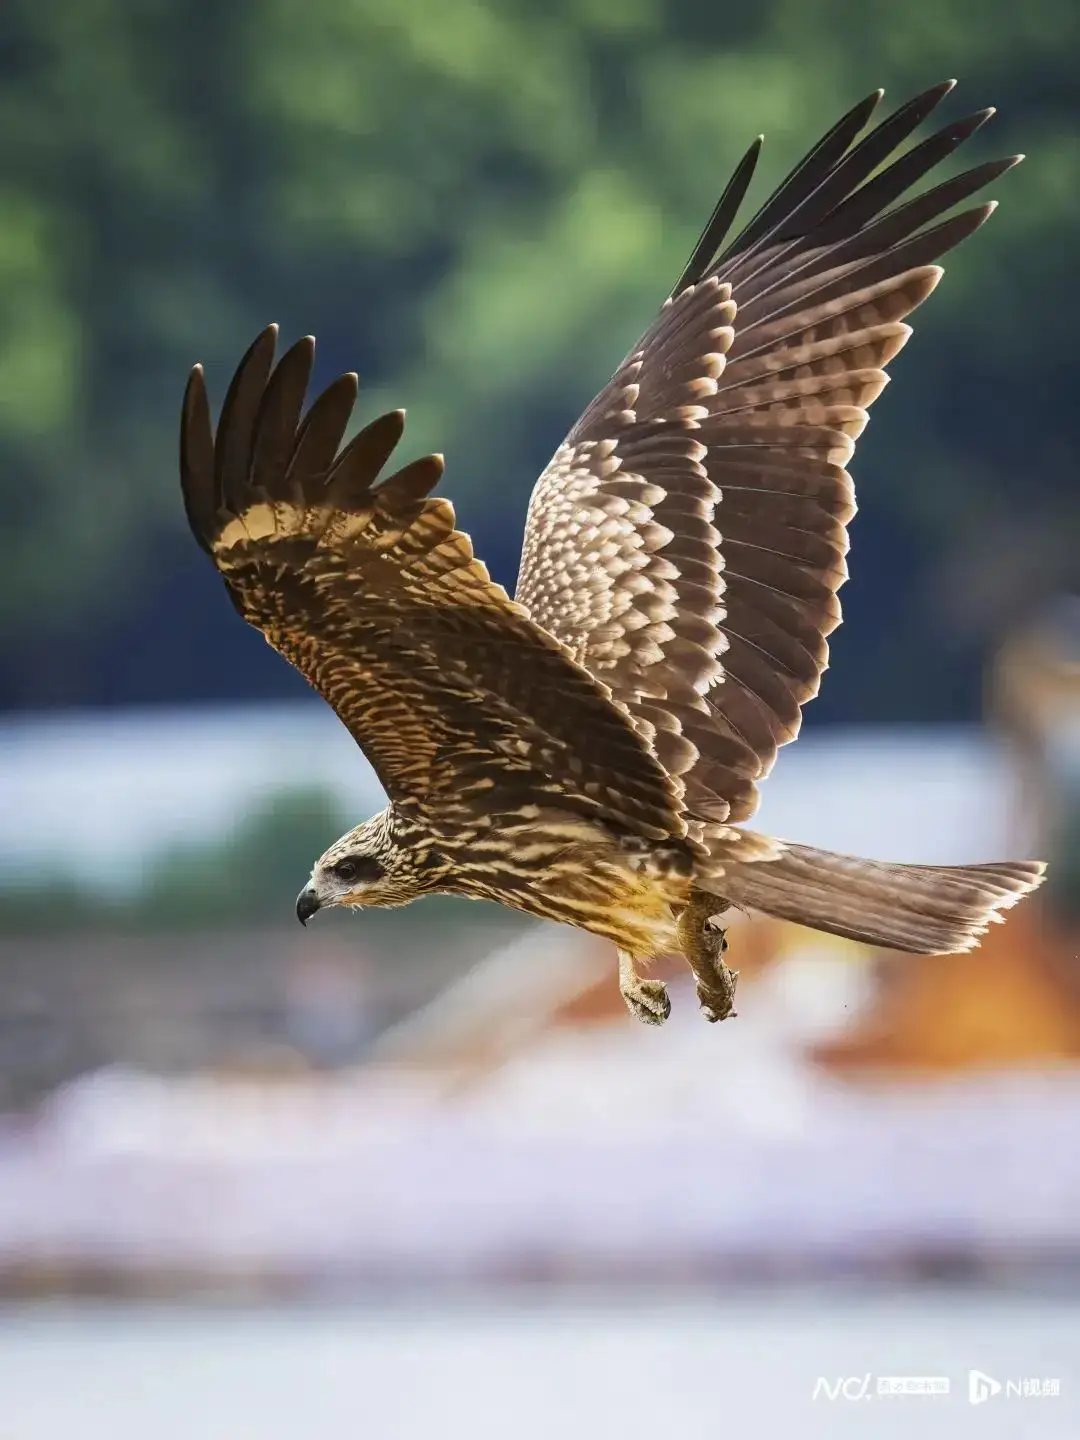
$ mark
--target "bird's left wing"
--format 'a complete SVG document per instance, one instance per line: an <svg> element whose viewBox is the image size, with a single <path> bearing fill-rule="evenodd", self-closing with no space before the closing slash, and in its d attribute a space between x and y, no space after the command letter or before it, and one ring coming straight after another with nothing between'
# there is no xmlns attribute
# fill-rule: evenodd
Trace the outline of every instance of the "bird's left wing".
<svg viewBox="0 0 1080 1440"><path fill-rule="evenodd" d="M828 658L827 637L841 619L836 592L846 577L847 524L856 509L847 464L872 402L889 378L883 369L911 333L903 319L930 294L942 271L933 263L978 227L993 207L985 205L940 218L1014 164L1017 157L983 163L894 205L990 118L987 110L950 123L907 151L902 145L953 87L948 81L919 94L857 141L882 95L876 92L850 110L808 154L726 249L725 240L753 172L759 146L753 145L729 182L683 275L656 320L562 444L532 493L516 598L658 735L658 751L690 743L700 758L682 769L688 815L715 822L744 820L756 809L758 787L782 746L798 734L802 706L815 694Z"/></svg>
<svg viewBox="0 0 1080 1440"><path fill-rule="evenodd" d="M341 377L301 415L315 344L302 339L272 369L277 327L269 327L251 346L230 386L214 436L201 366L193 370L184 401L181 436L181 474L186 511L194 534L222 574L235 606L332 706L366 754L393 803L423 815L435 832L463 815L515 811L529 805L552 805L623 826L631 833L656 838L683 834L678 783L666 774L622 707L495 583L456 524L450 502L428 497L442 472L441 457L427 456L374 483L403 431L402 411L381 416L339 450L356 396L356 376Z"/></svg>

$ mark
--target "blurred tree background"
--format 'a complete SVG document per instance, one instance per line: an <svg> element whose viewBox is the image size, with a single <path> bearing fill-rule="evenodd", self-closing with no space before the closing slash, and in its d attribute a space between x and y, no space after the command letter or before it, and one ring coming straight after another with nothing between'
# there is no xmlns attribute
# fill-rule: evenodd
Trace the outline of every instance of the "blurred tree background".
<svg viewBox="0 0 1080 1440"><path fill-rule="evenodd" d="M288 789L269 794L219 837L198 836L148 854L134 885L117 895L78 879L64 855L39 879L0 883L0 934L87 930L98 928L175 931L208 923L253 924L290 910L281 900L296 888L296 877L310 869L311 857L325 848L327 837L344 833L351 821L331 795L318 790Z"/></svg>
<svg viewBox="0 0 1080 1440"><path fill-rule="evenodd" d="M848 104L881 83L893 103L948 74L962 79L948 115L997 103L1002 113L965 161L1023 149L1028 163L999 183L1000 215L957 256L860 448L853 579L843 596L853 621L836 637L835 670L809 720L956 719L976 714L984 650L1011 617L1078 580L1073 268L1080 241L1080 9L1070 0L861 0L768 0L742 7L673 0L275 0L202 7L170 0L7 0L0 21L0 490L5 558L0 574L0 705L9 708L304 694L304 685L235 618L183 524L174 461L177 406L190 363L204 360L217 397L254 331L276 318L288 339L309 331L320 337L318 381L355 367L364 381L360 411L409 406L408 452L446 451L449 493L498 579L513 584L521 523L534 475L665 296L734 162L759 130L768 140L756 198Z"/></svg>

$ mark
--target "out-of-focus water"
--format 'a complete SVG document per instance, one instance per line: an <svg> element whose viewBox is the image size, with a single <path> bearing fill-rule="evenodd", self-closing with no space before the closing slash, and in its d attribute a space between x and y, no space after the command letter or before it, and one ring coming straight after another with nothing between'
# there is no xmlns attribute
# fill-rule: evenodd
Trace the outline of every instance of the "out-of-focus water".
<svg viewBox="0 0 1080 1440"><path fill-rule="evenodd" d="M985 1440L1071 1440L1080 1434L1080 1303L1003 1294L897 1291L884 1293L774 1292L692 1301L654 1296L518 1297L360 1307L240 1309L73 1306L19 1307L0 1311L0 1437L10 1440L425 1440L587 1440L700 1440L807 1440L848 1434L875 1439L978 1436ZM878 1376L949 1377L949 1396L879 1397ZM1058 1379L1059 1398L1010 1395L1007 1381ZM1002 1391L972 1406L968 1371L974 1368L1002 1384ZM857 1397L868 1374L870 1399L813 1397L820 1377Z"/></svg>

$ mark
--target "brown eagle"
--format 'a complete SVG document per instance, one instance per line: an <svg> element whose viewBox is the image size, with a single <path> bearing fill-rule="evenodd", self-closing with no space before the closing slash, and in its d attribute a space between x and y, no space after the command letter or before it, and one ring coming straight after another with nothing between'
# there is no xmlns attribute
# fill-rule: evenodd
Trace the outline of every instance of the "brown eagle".
<svg viewBox="0 0 1080 1440"><path fill-rule="evenodd" d="M984 223L992 203L940 218L1021 158L990 161L902 201L904 195L992 115L989 109L952 123L897 156L906 139L952 88L951 81L923 92L858 140L883 92L854 106L807 155L731 242L726 240L759 156L760 138L741 161L659 316L557 449L531 496L515 599L491 580L445 498L431 498L444 467L441 456L424 457L376 483L403 431L403 411L382 415L340 448L358 390L355 374L339 378L302 413L315 345L305 337L274 363L276 326L256 338L231 382L214 435L201 366L192 371L182 410L181 471L187 518L239 611L329 702L372 763L390 804L336 842L317 862L295 908L302 922L323 906L399 905L433 892L489 899L608 937L618 946L620 987L632 1013L658 1024L670 1013L666 987L638 970L659 953L684 954L708 1020L731 1014L735 984L716 917L737 906L897 950L935 954L970 949L999 913L1041 882L1041 863L1008 862L952 867L895 864L844 856L745 830L779 746L793 740L827 663L827 636L838 624L854 490L845 466L910 329L904 321L941 279L936 260Z"/></svg>

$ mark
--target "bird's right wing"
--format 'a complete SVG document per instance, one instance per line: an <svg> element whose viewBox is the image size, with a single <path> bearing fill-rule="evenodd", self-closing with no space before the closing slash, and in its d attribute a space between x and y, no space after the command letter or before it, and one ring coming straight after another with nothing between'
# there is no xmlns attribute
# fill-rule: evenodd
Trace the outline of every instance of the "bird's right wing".
<svg viewBox="0 0 1080 1440"><path fill-rule="evenodd" d="M297 343L272 371L277 327L269 327L250 347L229 388L215 437L201 368L193 370L184 401L181 437L181 472L186 511L194 534L222 574L234 605L332 706L366 754L393 803L423 815L433 831L485 815L547 805L613 823L646 838L684 835L679 782L664 771L622 706L490 579L446 500L428 498L442 471L441 457L429 456L374 484L403 430L402 411L381 416L338 451L356 397L356 376L345 376L329 387L300 419L315 347L310 338Z"/></svg>

